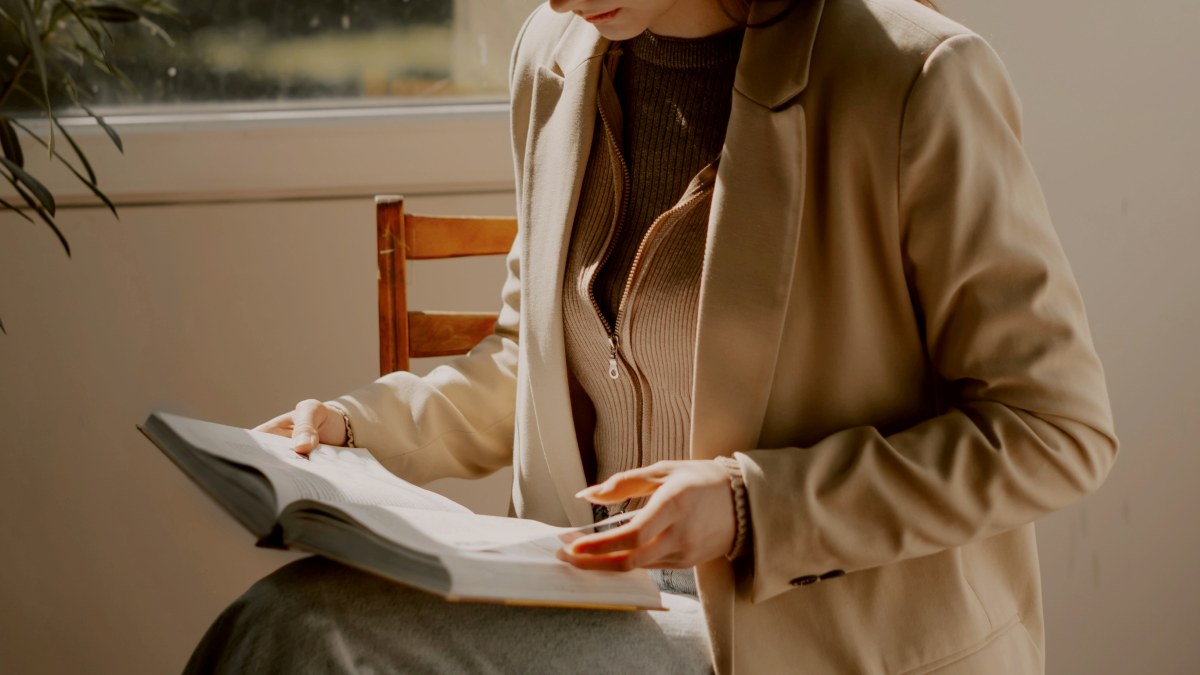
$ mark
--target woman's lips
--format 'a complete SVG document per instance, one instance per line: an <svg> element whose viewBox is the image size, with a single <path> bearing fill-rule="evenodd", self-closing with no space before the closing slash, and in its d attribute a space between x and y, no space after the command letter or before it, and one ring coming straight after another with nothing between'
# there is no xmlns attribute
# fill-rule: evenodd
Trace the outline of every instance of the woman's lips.
<svg viewBox="0 0 1200 675"><path fill-rule="evenodd" d="M621 10L619 8L606 12L582 17L587 21L594 24L606 21L615 17Z"/></svg>

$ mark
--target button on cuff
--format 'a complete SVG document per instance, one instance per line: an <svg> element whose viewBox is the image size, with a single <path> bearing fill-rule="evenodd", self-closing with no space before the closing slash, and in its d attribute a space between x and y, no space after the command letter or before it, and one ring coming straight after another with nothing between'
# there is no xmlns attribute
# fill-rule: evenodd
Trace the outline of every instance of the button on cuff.
<svg viewBox="0 0 1200 675"><path fill-rule="evenodd" d="M820 575L805 575L793 579L788 583L793 586L807 586L818 582L824 580L840 577L845 575L845 571L840 569L830 571Z"/></svg>

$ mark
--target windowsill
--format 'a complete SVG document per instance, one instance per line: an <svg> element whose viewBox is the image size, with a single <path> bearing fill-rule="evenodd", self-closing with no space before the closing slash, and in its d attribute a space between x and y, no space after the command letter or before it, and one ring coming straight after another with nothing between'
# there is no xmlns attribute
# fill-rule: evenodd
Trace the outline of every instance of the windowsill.
<svg viewBox="0 0 1200 675"><path fill-rule="evenodd" d="M126 150L120 154L101 129L88 118L67 118L63 120L96 169L100 186L117 205L246 201L370 196L379 193L428 194L511 191L513 182L507 102L452 102L388 106L261 110L200 109L151 111L106 115L105 120L120 133ZM50 187L61 207L102 207L88 189L61 167L50 163L46 153L27 141L27 168ZM59 151L70 156L69 146L62 142Z"/></svg>
<svg viewBox="0 0 1200 675"><path fill-rule="evenodd" d="M107 123L121 130L153 129L202 125L214 128L229 126L299 124L328 125L369 121L419 121L437 118L477 119L498 116L507 118L508 102L494 98L472 99L463 97L451 100L432 98L406 99L401 103L389 105L372 104L354 100L313 102L308 104L289 103L271 107L257 104L151 106L136 108L97 109ZM81 113L71 113L59 119L66 127L83 129L95 128L95 122ZM39 118L32 118L25 123L46 126Z"/></svg>

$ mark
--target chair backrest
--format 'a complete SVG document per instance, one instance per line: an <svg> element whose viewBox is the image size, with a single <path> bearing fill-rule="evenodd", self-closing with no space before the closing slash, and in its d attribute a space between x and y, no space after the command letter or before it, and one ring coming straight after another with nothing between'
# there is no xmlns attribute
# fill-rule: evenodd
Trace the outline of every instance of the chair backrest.
<svg viewBox="0 0 1200 675"><path fill-rule="evenodd" d="M516 236L517 222L515 218L413 215L405 212L401 196L376 196L379 307L380 373L385 374L398 370L408 370L411 358L464 354L492 332L497 313L429 312L408 310L406 276L408 260L432 259L507 254Z"/></svg>

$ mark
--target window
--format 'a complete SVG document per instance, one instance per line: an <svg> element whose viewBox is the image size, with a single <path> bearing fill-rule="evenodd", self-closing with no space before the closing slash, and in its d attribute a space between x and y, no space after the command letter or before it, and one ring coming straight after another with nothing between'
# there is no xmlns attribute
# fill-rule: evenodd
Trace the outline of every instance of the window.
<svg viewBox="0 0 1200 675"><path fill-rule="evenodd" d="M495 100L505 98L508 59L513 40L526 15L538 4L537 0L173 0L184 19L160 21L171 41L155 36L138 24L112 26L118 65L135 86L131 92L108 78L83 75L95 106L146 109L210 106L258 109L387 104L450 97L460 100Z"/></svg>

